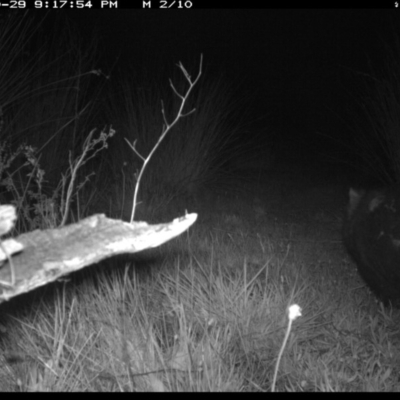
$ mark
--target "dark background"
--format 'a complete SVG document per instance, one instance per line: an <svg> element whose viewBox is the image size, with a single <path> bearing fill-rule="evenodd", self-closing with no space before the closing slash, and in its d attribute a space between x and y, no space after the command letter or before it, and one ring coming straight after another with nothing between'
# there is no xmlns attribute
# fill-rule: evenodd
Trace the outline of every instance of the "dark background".
<svg viewBox="0 0 400 400"><path fill-rule="evenodd" d="M96 67L112 75L116 70L139 76L143 74L169 77L179 60L194 75L198 69L200 54L204 55L204 80L208 77L223 78L246 111L248 129L244 130L241 140L246 141L253 131L261 132L267 140L272 141L279 155L288 162L308 162L350 164L354 155L348 145L355 126L361 124L355 114L358 87L362 85L363 75L379 74L384 69L386 46L392 46L400 28L399 9L375 10L325 10L221 9L153 10L133 9L105 10L93 9L66 11L68 18L78 29L84 40L97 39L100 58ZM54 10L46 17L50 31Z"/></svg>

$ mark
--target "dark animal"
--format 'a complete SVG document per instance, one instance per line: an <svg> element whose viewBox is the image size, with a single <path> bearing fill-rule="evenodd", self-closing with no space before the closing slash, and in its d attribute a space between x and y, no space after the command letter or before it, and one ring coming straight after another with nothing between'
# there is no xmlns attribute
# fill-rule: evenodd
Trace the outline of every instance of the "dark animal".
<svg viewBox="0 0 400 400"><path fill-rule="evenodd" d="M356 263L361 276L376 296L386 304L391 303L398 306L400 302L400 185L384 188L386 189L367 192L350 189L348 208L343 227L343 240L348 252Z"/></svg>

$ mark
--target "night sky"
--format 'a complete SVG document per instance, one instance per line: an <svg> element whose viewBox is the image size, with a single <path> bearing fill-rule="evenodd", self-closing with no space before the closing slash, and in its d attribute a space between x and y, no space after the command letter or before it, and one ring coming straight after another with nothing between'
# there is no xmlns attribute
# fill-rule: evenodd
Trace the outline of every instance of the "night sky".
<svg viewBox="0 0 400 400"><path fill-rule="evenodd" d="M172 70L179 60L194 74L197 70L200 54L204 54L204 76L223 78L251 111L249 122L250 129L265 130L266 138L273 129L279 143L290 143L296 154L306 159L326 157L331 149L336 158L341 149L337 141L345 139L352 134L348 128L354 122L351 113L361 73L371 74L371 66L377 71L383 70L384 46L393 44L394 32L399 33L400 27L399 11L395 10L230 10L226 9L206 10L158 10L126 9L122 10L94 10L69 12L69 17L79 28L84 38L96 37L100 44L101 67L106 70L112 65L114 70L157 72ZM326 135L336 139L329 140Z"/></svg>

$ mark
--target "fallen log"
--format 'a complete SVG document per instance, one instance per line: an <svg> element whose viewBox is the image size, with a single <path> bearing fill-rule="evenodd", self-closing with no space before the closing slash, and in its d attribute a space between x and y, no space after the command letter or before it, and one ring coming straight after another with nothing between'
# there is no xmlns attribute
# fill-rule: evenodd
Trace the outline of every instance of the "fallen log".
<svg viewBox="0 0 400 400"><path fill-rule="evenodd" d="M16 296L52 282L70 273L115 255L127 253L134 253L147 249L156 247L179 235L188 229L197 220L197 214L193 213L175 219L169 223L150 225L145 222L137 222L129 223L118 220L110 219L101 214L91 216L73 224L58 229L38 230L23 234L18 237L2 240L0 249L0 303ZM10 213L10 206L0 206L0 236L10 229L10 224L6 224L3 216L8 215L11 219L16 216ZM6 211L2 213L1 208Z"/></svg>

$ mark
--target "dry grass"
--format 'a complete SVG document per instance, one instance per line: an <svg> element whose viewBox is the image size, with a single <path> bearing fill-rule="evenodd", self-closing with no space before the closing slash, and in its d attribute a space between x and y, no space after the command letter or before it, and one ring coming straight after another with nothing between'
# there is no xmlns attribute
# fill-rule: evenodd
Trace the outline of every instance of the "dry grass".
<svg viewBox="0 0 400 400"><path fill-rule="evenodd" d="M32 303L19 313L7 309L3 314L2 348L5 359L2 372L14 386L1 389L37 390L144 391L271 391L275 365L287 327L287 307L295 302L303 307L303 316L294 322L281 362L276 383L277 391L398 391L398 313L376 306L358 277L345 262L339 267L340 257L332 257L325 240L320 242L321 232L308 233L300 227L265 224L256 235L237 218L234 222L228 210L225 215L218 210L212 227L200 224L178 239L131 262L111 261L83 278L52 291L45 300ZM339 245L332 242L329 246L337 249Z"/></svg>

